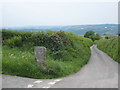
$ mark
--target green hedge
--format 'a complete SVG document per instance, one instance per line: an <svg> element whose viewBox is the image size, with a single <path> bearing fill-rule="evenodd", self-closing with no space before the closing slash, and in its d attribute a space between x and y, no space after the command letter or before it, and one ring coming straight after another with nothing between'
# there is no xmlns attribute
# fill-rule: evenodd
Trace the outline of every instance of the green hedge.
<svg viewBox="0 0 120 90"><path fill-rule="evenodd" d="M2 73L5 74L15 75L20 76L36 78L56 78L61 77L75 73L81 69L88 61L90 57L91 53L90 52L90 48L89 48L93 43L91 39L85 38L69 32L60 31L56 32L51 31L39 32L24 32L18 31L2 30L3 43L2 54L3 58L2 59ZM46 61L46 70L41 70L36 66L35 62L34 51L34 47L36 46L43 46L47 48Z"/></svg>
<svg viewBox="0 0 120 90"><path fill-rule="evenodd" d="M86 46L87 48L91 46L93 42L89 39L79 36L76 35L72 33L68 32L61 31L57 32L50 31L42 32L44 31L40 32L27 32L21 31L23 32L17 31L3 30L2 33L3 41L5 42L2 44L8 45L10 47L18 47L22 46L21 47L25 45L30 45L31 47L36 46L43 46L47 48L51 51L51 56L52 54L55 59L57 59L59 56L59 59L62 59L62 56L64 56L64 53L62 52L72 52L70 51L74 52L79 50L79 48ZM78 45L79 42L80 45L79 46L76 46L76 44ZM80 46L83 45L85 46Z"/></svg>
<svg viewBox="0 0 120 90"><path fill-rule="evenodd" d="M120 45L117 44L119 44L118 41L120 38L120 37L112 37L108 39L102 39L98 41L95 41L96 45L97 43L98 48L105 52L106 53L110 56L116 61L120 63L120 46L119 48Z"/></svg>

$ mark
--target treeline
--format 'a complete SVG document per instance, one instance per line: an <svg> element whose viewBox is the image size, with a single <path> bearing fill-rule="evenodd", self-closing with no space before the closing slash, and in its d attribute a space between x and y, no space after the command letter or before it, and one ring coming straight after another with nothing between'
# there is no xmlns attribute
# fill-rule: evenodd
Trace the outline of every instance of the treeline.
<svg viewBox="0 0 120 90"><path fill-rule="evenodd" d="M93 41L91 39L85 38L69 32L60 31L56 32L51 31L31 32L12 31L8 30L2 30L2 34L3 50L3 59L2 65L3 63L2 73L7 74L22 76L30 77L35 78L53 78L65 76L76 72L84 65L88 62L90 55L90 51L89 47L93 44ZM36 46L43 46L47 48L47 55L46 66L46 70L39 70L35 64L34 59L35 59L34 54L34 47Z"/></svg>
<svg viewBox="0 0 120 90"><path fill-rule="evenodd" d="M120 44L119 46L120 42L119 44L120 37L111 37L110 39L110 37L106 39L101 39L97 41L94 42L97 44L97 47L106 53L110 56L112 57L110 58L112 58L116 61L120 63Z"/></svg>

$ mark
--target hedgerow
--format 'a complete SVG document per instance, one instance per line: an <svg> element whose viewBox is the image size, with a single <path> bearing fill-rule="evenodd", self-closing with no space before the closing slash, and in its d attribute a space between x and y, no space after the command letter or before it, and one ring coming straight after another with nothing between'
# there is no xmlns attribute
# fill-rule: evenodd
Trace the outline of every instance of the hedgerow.
<svg viewBox="0 0 120 90"><path fill-rule="evenodd" d="M120 37L112 37L108 39L102 39L94 42L96 43L98 48L105 52L110 56L112 57L110 58L112 58L116 61L120 63L120 56L119 58L120 54L120 49L119 45L120 47L119 43Z"/></svg>
<svg viewBox="0 0 120 90"><path fill-rule="evenodd" d="M2 73L7 74L22 76L36 78L53 78L62 77L76 72L88 62L90 55L90 51L89 47L93 44L92 40L77 35L69 32L60 31L56 32L50 31L32 32L18 31L2 30L3 44L3 56L2 61L3 66ZM46 47L47 51L46 62L46 70L40 70L36 65L34 59L35 61L34 52L34 47L36 46L42 46Z"/></svg>

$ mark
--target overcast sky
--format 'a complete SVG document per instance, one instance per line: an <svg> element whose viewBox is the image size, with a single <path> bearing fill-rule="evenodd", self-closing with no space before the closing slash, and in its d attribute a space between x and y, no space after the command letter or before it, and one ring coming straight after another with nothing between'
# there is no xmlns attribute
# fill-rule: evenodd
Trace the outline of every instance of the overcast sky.
<svg viewBox="0 0 120 90"><path fill-rule="evenodd" d="M42 25L75 25L92 24L105 24L118 23L118 19L117 21L118 15L118 3L116 2L33 2L31 3L28 2L24 3L6 3L2 4L2 9L0 6L0 10L2 14L0 14L0 19L2 19L2 25L4 26L8 26L12 27L17 26L28 26L33 25L31 26Z"/></svg>

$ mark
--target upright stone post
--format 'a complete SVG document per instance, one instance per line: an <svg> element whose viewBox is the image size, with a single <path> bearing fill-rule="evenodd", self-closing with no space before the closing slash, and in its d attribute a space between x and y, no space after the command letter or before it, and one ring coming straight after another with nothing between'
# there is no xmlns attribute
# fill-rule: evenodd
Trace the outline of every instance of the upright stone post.
<svg viewBox="0 0 120 90"><path fill-rule="evenodd" d="M44 70L45 68L46 54L46 49L47 48L38 46L34 48L36 49L34 50L35 54L35 61L37 65L39 68Z"/></svg>

